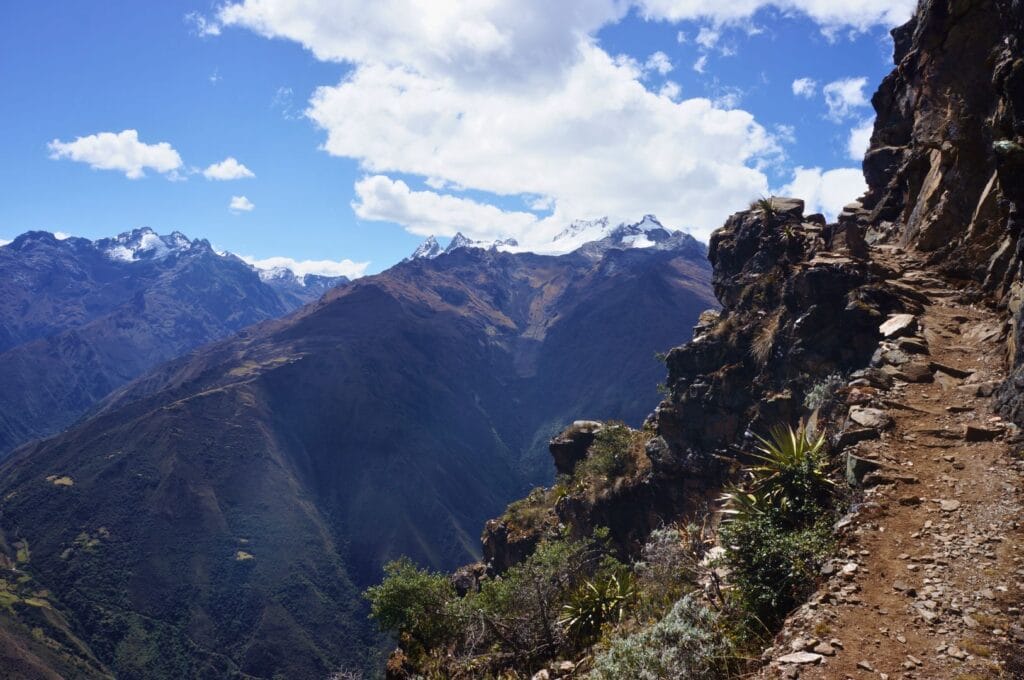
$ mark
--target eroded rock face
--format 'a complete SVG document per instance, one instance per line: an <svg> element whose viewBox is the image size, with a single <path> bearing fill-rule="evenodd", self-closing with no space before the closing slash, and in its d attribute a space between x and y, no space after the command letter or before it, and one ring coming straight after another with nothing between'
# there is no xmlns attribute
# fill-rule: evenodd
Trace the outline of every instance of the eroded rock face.
<svg viewBox="0 0 1024 680"><path fill-rule="evenodd" d="M892 274L859 258L862 238L838 239L833 228L824 230L799 211L778 211L772 216L756 209L735 214L712 236L708 255L714 267L713 285L723 307L716 325L667 355L669 394L649 420L660 436L657 455L673 462L676 473L691 476L716 474L711 454L741 440L749 429L760 432L779 422L793 423L803 407L804 395L821 376L867 364L880 338L879 327L892 313L913 312L917 304L884 283ZM845 248L843 253L833 252L833 244ZM860 219L851 207L851 220Z"/></svg>
<svg viewBox="0 0 1024 680"><path fill-rule="evenodd" d="M872 223L897 222L903 225L898 236L903 244L923 250L967 254L958 265L964 274L980 277L1008 231L1011 207L1003 203L1021 191L1014 175L1013 147L1024 133L1024 68L1020 47L1024 10L1019 0L931 0L923 2L915 19L894 32L896 69L886 78L872 100L878 115L870 149L863 164L870 191L862 202L872 213Z"/></svg>
<svg viewBox="0 0 1024 680"><path fill-rule="evenodd" d="M1022 226L1024 222L1024 4L1019 0L924 0L912 22L894 31L896 69L885 79L872 101L879 116L863 167L870 190L861 202L869 212L868 240L893 240L904 246L934 253L931 260L943 273L971 282L1006 306L1014 326L1008 338L1008 354L1017 369L999 392L999 406L1019 423L1024 423L1024 325L1020 316L1024 301Z"/></svg>

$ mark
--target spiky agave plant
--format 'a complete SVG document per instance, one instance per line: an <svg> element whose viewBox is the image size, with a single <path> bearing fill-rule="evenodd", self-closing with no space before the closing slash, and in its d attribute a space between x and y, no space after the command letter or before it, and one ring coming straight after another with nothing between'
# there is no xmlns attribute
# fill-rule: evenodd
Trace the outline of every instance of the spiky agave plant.
<svg viewBox="0 0 1024 680"><path fill-rule="evenodd" d="M724 488L719 500L723 505L723 521L748 520L767 514L770 509L769 499L757 491L737 484L731 484Z"/></svg>
<svg viewBox="0 0 1024 680"><path fill-rule="evenodd" d="M802 426L795 430L790 426L776 426L771 429L769 437L755 436L759 443L751 454L756 463L747 469L751 479L751 489L765 498L769 505L796 519L804 519L807 513L819 509L830 495L834 483L828 475L826 458L824 454L826 439L823 433L816 437Z"/></svg>
<svg viewBox="0 0 1024 680"><path fill-rule="evenodd" d="M568 634L581 640L590 640L596 637L605 623L621 621L629 605L637 595L632 576L627 572L622 574L611 574L608 578L588 581L578 590L569 603L563 606L563 617L558 621Z"/></svg>
<svg viewBox="0 0 1024 680"><path fill-rule="evenodd" d="M761 212L764 217L768 219L774 218L778 212L776 208L774 199L771 197L766 197L762 196L754 201L751 207L755 210Z"/></svg>

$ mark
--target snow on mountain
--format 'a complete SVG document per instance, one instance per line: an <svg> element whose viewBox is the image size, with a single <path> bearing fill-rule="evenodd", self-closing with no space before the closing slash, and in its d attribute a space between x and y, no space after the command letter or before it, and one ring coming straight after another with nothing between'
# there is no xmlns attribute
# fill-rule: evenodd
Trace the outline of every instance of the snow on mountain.
<svg viewBox="0 0 1024 680"><path fill-rule="evenodd" d="M548 242L521 248L514 238L494 241L475 241L458 232L444 249L440 247L435 237L429 236L406 261L423 258L432 259L462 248L491 249L509 252L530 252L549 255L561 255L577 251L592 254L615 248L621 249L671 247L680 238L689 238L682 232L670 229L661 224L654 215L645 215L639 222L626 224L612 225L607 217L593 220L578 220L573 222Z"/></svg>
<svg viewBox="0 0 1024 680"><path fill-rule="evenodd" d="M465 236L459 231L444 250L445 253L449 253L459 248L473 247L476 243Z"/></svg>
<svg viewBox="0 0 1024 680"><path fill-rule="evenodd" d="M594 220L577 220L573 222L550 241L549 247L544 248L544 252L552 252L565 253L570 252L589 242L600 240L608 235L609 227L609 221L607 217Z"/></svg>
<svg viewBox="0 0 1024 680"><path fill-rule="evenodd" d="M460 248L493 249L499 249L518 246L518 242L514 238L501 239L493 241L475 241L470 239L459 232L455 236L444 250L443 253L449 253Z"/></svg>
<svg viewBox="0 0 1024 680"><path fill-rule="evenodd" d="M190 250L197 242L190 241L185 235L177 231L167 236L161 236L148 227L144 227L123 233L114 238L103 239L93 242L94 246L100 249L109 259L127 262L162 259L170 255Z"/></svg>
<svg viewBox="0 0 1024 680"><path fill-rule="evenodd" d="M419 245L416 249L405 261L420 259L431 259L438 256L442 253L441 248L439 244L434 236L429 236L424 242Z"/></svg>

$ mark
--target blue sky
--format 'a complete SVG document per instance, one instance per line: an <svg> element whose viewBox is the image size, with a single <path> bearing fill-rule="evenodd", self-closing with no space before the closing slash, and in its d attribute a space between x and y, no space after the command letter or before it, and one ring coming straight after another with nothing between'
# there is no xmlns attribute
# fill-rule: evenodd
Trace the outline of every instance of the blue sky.
<svg viewBox="0 0 1024 680"><path fill-rule="evenodd" d="M176 229L242 255L332 261L349 274L382 270L408 253L428 232L450 237L457 229L482 240L510 235L537 249L570 220L610 215L616 222L655 212L667 223L703 238L725 217L761 192L799 190L816 208L832 212L859 193L857 149L850 150L851 134L872 119L866 101L891 67L890 26L907 16L914 3L851 0L839 6L814 0L747 1L724 8L699 0L580 0L561 4L529 0L454 3L393 0L247 0L228 4L204 2L5 3L0 11L0 156L0 240L37 228L96 239L147 224L163 234ZM209 169L232 157L239 166Z"/></svg>

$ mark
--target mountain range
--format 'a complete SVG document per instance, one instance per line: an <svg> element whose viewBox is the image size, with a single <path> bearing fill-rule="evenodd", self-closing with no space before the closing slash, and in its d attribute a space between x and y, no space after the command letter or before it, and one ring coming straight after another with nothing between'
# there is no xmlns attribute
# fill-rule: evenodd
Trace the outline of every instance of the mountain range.
<svg viewBox="0 0 1024 680"><path fill-rule="evenodd" d="M357 590L379 578L382 561L405 554L439 569L479 558L481 523L534 485L551 482L545 443L568 421L586 417L620 419L637 426L659 397L654 387L665 371L654 355L688 337L701 312L714 305L705 246L685 234L669 231L652 219L603 231L600 239L559 257L470 245L408 260L383 273L328 290L320 299L281 319L265 321L158 367L112 392L81 421L57 436L21 447L0 469L2 552L17 579L6 586L14 600L0 627L27 650L18 659L88 676L121 678L254 677L324 678L329 671L370 663L374 642ZM39 627L47 646L27 634ZM47 620L31 602L46 604Z"/></svg>
<svg viewBox="0 0 1024 680"><path fill-rule="evenodd" d="M158 364L255 323L285 315L348 279L310 276L301 279L287 270L260 272L233 255L217 253L205 240L190 240L178 231L164 237L145 227L107 239L58 238L47 232L27 232L0 249L0 410L0 456L28 440L54 433L74 422L108 394Z"/></svg>

